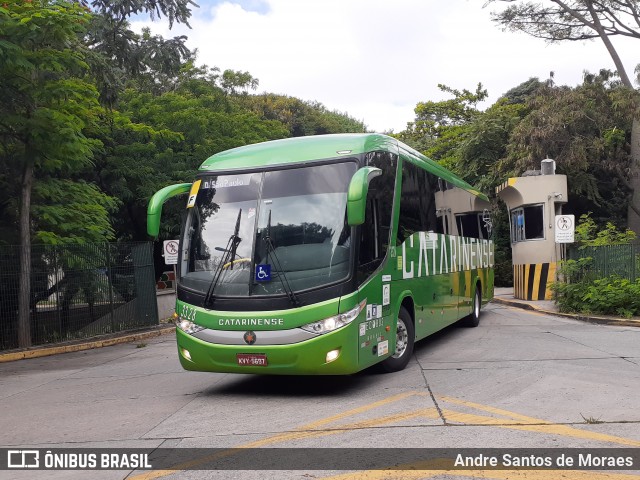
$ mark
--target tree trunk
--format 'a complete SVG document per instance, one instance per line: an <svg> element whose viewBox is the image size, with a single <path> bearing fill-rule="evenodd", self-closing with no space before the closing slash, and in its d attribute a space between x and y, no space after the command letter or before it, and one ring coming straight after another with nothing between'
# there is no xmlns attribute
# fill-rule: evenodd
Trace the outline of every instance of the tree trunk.
<svg viewBox="0 0 640 480"><path fill-rule="evenodd" d="M30 208L34 165L30 158L27 158L23 174L21 189L21 197L19 217L20 251L19 301L18 314L18 344L20 348L31 347L30 309L31 255Z"/></svg>
<svg viewBox="0 0 640 480"><path fill-rule="evenodd" d="M631 139L630 152L631 162L629 174L629 183L632 189L632 192L627 214L627 227L635 232L640 236L640 121L636 118L635 111L630 135ZM609 37L603 29L599 18L593 6L592 2L587 2L587 7L592 17L594 28L603 42L614 63L622 83L628 88L633 89L633 85L616 50L613 45Z"/></svg>
<svg viewBox="0 0 640 480"><path fill-rule="evenodd" d="M593 27L596 31L603 42L613 61L622 83L629 88L633 88L633 85L619 56L609 37L604 30L602 26L599 18L593 6L592 2L587 2L587 6L591 15L593 22Z"/></svg>
<svg viewBox="0 0 640 480"><path fill-rule="evenodd" d="M633 190L628 210L627 221L627 226L640 236L640 120L634 117L631 133L631 145L630 149L631 159L631 164L629 178L629 182Z"/></svg>

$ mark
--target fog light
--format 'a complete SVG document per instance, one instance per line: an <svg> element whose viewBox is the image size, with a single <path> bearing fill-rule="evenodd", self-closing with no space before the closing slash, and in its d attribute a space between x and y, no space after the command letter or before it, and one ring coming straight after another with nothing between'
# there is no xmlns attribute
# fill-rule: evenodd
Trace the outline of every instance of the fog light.
<svg viewBox="0 0 640 480"><path fill-rule="evenodd" d="M336 349L336 350L329 351L326 355L326 363L329 363L335 360L339 357L340 353L340 349Z"/></svg>
<svg viewBox="0 0 640 480"><path fill-rule="evenodd" d="M183 348L182 347L181 352L183 356L183 357L190 361L191 361L191 356L189 351Z"/></svg>

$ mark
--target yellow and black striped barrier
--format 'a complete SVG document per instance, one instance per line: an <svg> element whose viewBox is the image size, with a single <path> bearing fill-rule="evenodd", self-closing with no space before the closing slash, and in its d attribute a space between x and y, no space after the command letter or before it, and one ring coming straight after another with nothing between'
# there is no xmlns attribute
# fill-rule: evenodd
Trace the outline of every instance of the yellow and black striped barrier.
<svg viewBox="0 0 640 480"><path fill-rule="evenodd" d="M513 265L514 281L514 297L518 299L527 300L552 300L552 292L550 288L551 283L555 281L556 263L550 263L526 264Z"/></svg>

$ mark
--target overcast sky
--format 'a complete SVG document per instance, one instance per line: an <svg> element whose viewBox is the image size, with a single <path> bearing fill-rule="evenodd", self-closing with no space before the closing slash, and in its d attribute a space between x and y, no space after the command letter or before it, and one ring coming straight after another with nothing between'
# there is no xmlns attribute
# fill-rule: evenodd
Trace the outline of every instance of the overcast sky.
<svg viewBox="0 0 640 480"><path fill-rule="evenodd" d="M135 23L135 27L150 26L153 32L168 37L185 33L189 38L188 47L198 49L198 62L224 69L248 71L261 82L256 93L272 92L320 102L330 109L348 113L375 131L401 131L414 117L414 108L418 102L446 98L436 87L440 83L456 88L474 90L479 81L489 92L488 106L509 89L532 77L547 80L550 71L555 72L555 83L573 85L580 83L584 69L595 72L601 68L615 68L601 41L558 44L551 45L523 34L504 32L489 20L491 8L483 8L484 0L195 0L201 7L192 9L191 29L176 25L170 32L165 22ZM614 39L629 76L640 61L640 40Z"/></svg>

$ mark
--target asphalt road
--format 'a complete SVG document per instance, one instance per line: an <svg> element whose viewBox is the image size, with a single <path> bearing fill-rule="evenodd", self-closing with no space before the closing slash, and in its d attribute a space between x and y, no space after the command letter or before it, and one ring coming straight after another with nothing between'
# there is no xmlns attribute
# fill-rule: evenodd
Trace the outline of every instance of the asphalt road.
<svg viewBox="0 0 640 480"><path fill-rule="evenodd" d="M417 344L414 357L404 372L383 375L368 371L348 377L273 377L185 372L179 365L173 334L140 343L0 364L0 446L15 448L231 447L278 448L345 448L344 455L358 455L348 448L473 448L581 448L640 447L640 328L589 324L491 304L483 312L479 328L471 329L452 327ZM451 479L464 478L600 480L640 478L640 470L599 472L587 471L519 470L488 471L477 467L449 474L417 466L417 470L387 471L217 471L197 470L72 472L68 471L0 471L0 478L103 478L107 479L192 478L332 478L349 479L424 478ZM193 454L192 467L204 464L207 456Z"/></svg>

